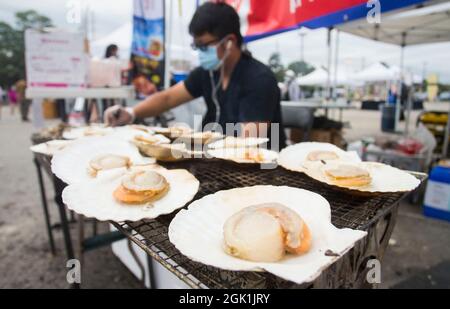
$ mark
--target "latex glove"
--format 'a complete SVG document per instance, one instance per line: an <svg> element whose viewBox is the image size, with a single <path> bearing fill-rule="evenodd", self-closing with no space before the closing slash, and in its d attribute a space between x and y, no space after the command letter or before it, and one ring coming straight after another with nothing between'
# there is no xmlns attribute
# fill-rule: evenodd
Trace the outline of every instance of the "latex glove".
<svg viewBox="0 0 450 309"><path fill-rule="evenodd" d="M106 125L114 127L119 126L121 126L133 123L135 119L134 110L130 107L124 108L121 106L117 105L107 109L104 114L104 121Z"/></svg>

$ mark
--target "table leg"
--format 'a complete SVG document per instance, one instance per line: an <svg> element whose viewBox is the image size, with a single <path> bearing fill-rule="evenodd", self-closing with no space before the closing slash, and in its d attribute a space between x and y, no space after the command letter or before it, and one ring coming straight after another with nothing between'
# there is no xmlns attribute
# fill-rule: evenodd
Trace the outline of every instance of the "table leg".
<svg viewBox="0 0 450 309"><path fill-rule="evenodd" d="M49 241L50 246L52 255L56 255L56 251L54 241L51 224L50 221L50 217L48 209L47 199L46 195L44 182L43 179L41 167L37 159L34 159L34 161L37 171L40 190L42 204L44 213L44 217L48 235Z"/></svg>
<svg viewBox="0 0 450 309"><path fill-rule="evenodd" d="M69 224L66 212L66 208L62 200L62 189L63 191L62 185L58 179L54 178L55 197L55 201L58 207L59 212L60 216L61 226L63 233L66 251L67 257L69 260L75 257L71 239Z"/></svg>
<svg viewBox="0 0 450 309"><path fill-rule="evenodd" d="M155 277L153 268L152 259L150 256L151 255L146 254L147 256L148 269L149 273L150 289L157 289Z"/></svg>
<svg viewBox="0 0 450 309"><path fill-rule="evenodd" d="M144 287L145 287L146 281L146 275L145 268L139 257L135 251L133 247L133 244L131 240L129 239L127 239L127 244L129 251L136 263L141 272L141 282Z"/></svg>

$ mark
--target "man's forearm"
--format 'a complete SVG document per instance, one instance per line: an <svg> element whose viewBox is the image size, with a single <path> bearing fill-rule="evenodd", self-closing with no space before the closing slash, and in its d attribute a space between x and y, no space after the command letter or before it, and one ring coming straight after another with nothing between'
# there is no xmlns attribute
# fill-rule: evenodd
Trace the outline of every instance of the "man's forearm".
<svg viewBox="0 0 450 309"><path fill-rule="evenodd" d="M170 108L168 101L167 95L164 91L153 95L140 103L134 107L134 111L136 118L141 118L154 117L159 115L169 110Z"/></svg>
<svg viewBox="0 0 450 309"><path fill-rule="evenodd" d="M134 108L134 113L137 118L155 117L180 105L193 99L191 95L187 90L183 82L176 85L164 91L155 94L145 100L139 104Z"/></svg>

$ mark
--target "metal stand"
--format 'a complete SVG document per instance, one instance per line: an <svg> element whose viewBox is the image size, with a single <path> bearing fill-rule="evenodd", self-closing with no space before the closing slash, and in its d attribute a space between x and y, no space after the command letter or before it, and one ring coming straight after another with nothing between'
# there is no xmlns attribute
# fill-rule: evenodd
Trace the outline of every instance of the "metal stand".
<svg viewBox="0 0 450 309"><path fill-rule="evenodd" d="M51 223L50 216L48 209L47 199L45 190L45 186L43 181L42 172L40 165L36 158L35 157L34 161L37 171L40 190L42 206L43 207L45 223L46 224L47 232L49 240L49 243L52 255L56 255L56 251L54 242L54 238L53 236Z"/></svg>

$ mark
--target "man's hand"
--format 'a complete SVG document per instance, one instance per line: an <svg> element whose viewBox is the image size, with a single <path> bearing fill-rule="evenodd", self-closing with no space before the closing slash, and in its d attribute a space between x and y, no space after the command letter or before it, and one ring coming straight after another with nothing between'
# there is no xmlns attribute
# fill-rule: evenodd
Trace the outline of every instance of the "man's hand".
<svg viewBox="0 0 450 309"><path fill-rule="evenodd" d="M134 121L135 117L134 113L132 108L124 108L120 106L116 105L107 109L104 114L104 121L106 125L114 127L119 126L130 124Z"/></svg>

